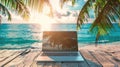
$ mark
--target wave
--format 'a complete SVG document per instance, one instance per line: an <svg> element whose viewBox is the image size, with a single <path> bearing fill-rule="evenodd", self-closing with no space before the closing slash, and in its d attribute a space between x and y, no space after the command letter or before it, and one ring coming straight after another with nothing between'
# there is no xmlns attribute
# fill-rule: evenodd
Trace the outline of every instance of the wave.
<svg viewBox="0 0 120 67"><path fill-rule="evenodd" d="M13 45L9 44L5 44L4 46L0 46L0 49L27 49L31 47L30 45L24 44L24 46L23 46L16 44Z"/></svg>
<svg viewBox="0 0 120 67"><path fill-rule="evenodd" d="M0 27L0 49L16 49L14 48L19 49L28 48L35 43L37 44L42 42L42 33L43 31L41 30L41 26L37 24L1 24ZM96 37L95 35L88 32L89 29L91 25L89 22L88 24L84 24L82 27L82 29L78 30L78 43L87 44L91 44L95 43L95 39ZM119 42L120 40L120 29L118 25L117 24L113 24L115 29L114 34L112 30L110 33L108 37L108 35L104 36L101 36L98 42L99 43L104 43ZM54 30L59 31L75 31L76 29L76 24L74 23L68 23L64 24L55 24L51 25L52 29L52 30L56 31Z"/></svg>

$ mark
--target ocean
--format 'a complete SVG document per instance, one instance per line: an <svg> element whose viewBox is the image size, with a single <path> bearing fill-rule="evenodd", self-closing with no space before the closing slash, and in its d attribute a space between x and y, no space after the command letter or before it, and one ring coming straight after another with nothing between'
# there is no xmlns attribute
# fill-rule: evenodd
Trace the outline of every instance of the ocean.
<svg viewBox="0 0 120 67"><path fill-rule="evenodd" d="M76 24L70 23L68 24L55 24L49 25L45 24L47 25L33 24L1 24L0 27L0 49L22 49L29 48L32 46L30 45L42 43L42 32L45 31L76 31ZM77 30L78 40L78 44L81 45L95 44L95 37L97 37L93 34L89 32L88 32L91 25L90 23L88 24L84 24L80 30ZM103 43L103 44L107 43L120 42L120 28L117 23L112 24L114 25L114 29L116 30L110 32L110 34L105 36L101 36L99 40L99 43L97 44Z"/></svg>

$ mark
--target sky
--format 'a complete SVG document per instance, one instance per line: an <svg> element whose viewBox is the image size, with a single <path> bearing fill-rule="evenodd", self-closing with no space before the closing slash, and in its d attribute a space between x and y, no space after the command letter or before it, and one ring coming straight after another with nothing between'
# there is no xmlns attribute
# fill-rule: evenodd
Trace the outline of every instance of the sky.
<svg viewBox="0 0 120 67"><path fill-rule="evenodd" d="M44 24L59 23L76 23L79 12L80 11L82 7L85 3L87 0L77 0L77 1L73 7L71 3L72 2L68 2L64 4L62 9L61 10L60 6L59 2L60 4L59 0L50 0L50 2L53 8L53 14L54 16L53 17L49 17L48 14L50 11L49 9L51 9L47 6L46 5L43 9L43 13L40 14L34 11L29 11L31 12L30 19L28 21L24 21L20 16L16 16L15 14L12 14L12 19L13 17L12 22L8 22L10 23L35 23ZM5 23L8 21L3 21Z"/></svg>

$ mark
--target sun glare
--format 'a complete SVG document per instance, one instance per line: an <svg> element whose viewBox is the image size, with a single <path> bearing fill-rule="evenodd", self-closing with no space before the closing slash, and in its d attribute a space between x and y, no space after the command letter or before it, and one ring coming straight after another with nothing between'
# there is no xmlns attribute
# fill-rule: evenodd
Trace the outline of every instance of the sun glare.
<svg viewBox="0 0 120 67"><path fill-rule="evenodd" d="M53 18L46 16L41 16L41 20L39 21L42 23L40 23L42 30L43 31L48 30L46 31L51 30L51 25L56 22L55 21Z"/></svg>
<svg viewBox="0 0 120 67"><path fill-rule="evenodd" d="M42 13L39 13L35 11L31 10L32 11L33 11L31 14L31 19L28 21L31 23L36 23L41 25L43 31L44 30L51 30L51 26L53 23L57 23L57 22L56 18L50 16L51 11L50 10L50 6L46 4L45 3L42 11ZM50 0L51 5L52 7L53 13L54 15L54 11L56 11L61 12L62 10L60 7L59 0ZM55 6L55 4L56 4L56 5ZM64 8L64 10L65 10L65 9Z"/></svg>
<svg viewBox="0 0 120 67"><path fill-rule="evenodd" d="M50 11L50 7L46 4L44 4L44 7L41 13L39 13L35 11L33 11L31 15L31 19L28 21L31 23L35 23L40 24L43 31L46 30L51 30L51 24L56 23L54 18L50 17L49 15Z"/></svg>
<svg viewBox="0 0 120 67"><path fill-rule="evenodd" d="M45 3L43 9L42 14L48 15L50 12L50 7L46 4Z"/></svg>
<svg viewBox="0 0 120 67"><path fill-rule="evenodd" d="M47 16L43 14L39 14L41 15L37 15L28 22L32 23L36 23L41 25L42 30L51 30L51 26L53 23L57 23L54 21L56 20L51 17Z"/></svg>

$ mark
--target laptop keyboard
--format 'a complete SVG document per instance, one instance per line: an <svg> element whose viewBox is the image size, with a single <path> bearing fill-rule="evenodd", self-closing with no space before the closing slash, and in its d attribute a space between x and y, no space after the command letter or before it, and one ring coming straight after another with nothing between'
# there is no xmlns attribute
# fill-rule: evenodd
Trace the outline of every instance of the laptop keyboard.
<svg viewBox="0 0 120 67"><path fill-rule="evenodd" d="M50 52L44 53L44 52L40 55L43 56L78 56L80 54L76 52L74 53L48 53Z"/></svg>

